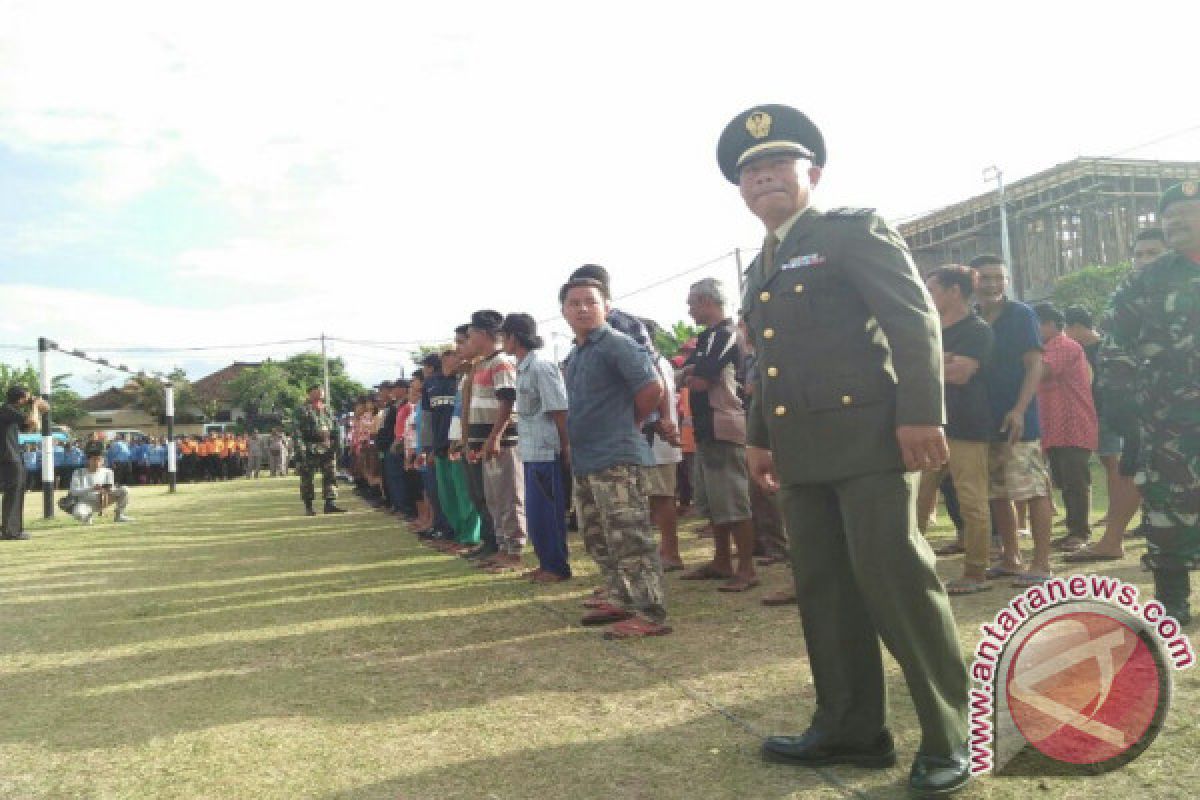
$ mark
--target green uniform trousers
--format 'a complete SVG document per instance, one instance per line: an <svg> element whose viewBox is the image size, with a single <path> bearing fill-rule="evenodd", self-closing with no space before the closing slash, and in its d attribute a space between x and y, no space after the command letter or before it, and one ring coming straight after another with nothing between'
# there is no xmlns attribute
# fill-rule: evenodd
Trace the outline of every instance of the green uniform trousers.
<svg viewBox="0 0 1200 800"><path fill-rule="evenodd" d="M448 456L437 456L435 470L438 492L438 497L444 515L453 529L456 543L467 545L477 545L480 540L480 519L470 496L465 470L462 461L451 461Z"/></svg>
<svg viewBox="0 0 1200 800"><path fill-rule="evenodd" d="M881 639L903 670L923 733L919 753L942 757L962 748L968 737L968 674L947 595L934 569L935 555L918 531L915 506L916 476L892 470L827 483L785 486L780 493L781 508L790 539L793 570L807 649L818 701L811 725L837 742L862 745L871 741L886 725L886 691L880 646Z"/></svg>
<svg viewBox="0 0 1200 800"><path fill-rule="evenodd" d="M338 498L336 478L335 454L332 450L324 453L312 454L297 459L297 471L300 477L300 489L303 502L307 505L311 505L315 497L315 472L320 471L322 478L322 491L325 501L332 502Z"/></svg>

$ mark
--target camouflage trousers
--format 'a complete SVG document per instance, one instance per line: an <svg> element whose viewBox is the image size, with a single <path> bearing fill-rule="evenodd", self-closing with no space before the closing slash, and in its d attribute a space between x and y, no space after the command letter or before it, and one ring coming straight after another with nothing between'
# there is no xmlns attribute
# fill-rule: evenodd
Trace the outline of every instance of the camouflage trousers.
<svg viewBox="0 0 1200 800"><path fill-rule="evenodd" d="M324 454L315 454L297 459L296 468L300 478L300 489L303 502L307 505L313 504L315 495L314 476L317 471L321 472L323 498L327 501L337 500L337 493L335 463L335 455L332 451Z"/></svg>
<svg viewBox="0 0 1200 800"><path fill-rule="evenodd" d="M1147 532L1148 549L1144 561L1151 569L1194 569L1200 566L1200 424L1159 420L1150 426L1143 423L1139 467L1135 480L1141 490L1149 528Z"/></svg>
<svg viewBox="0 0 1200 800"><path fill-rule="evenodd" d="M611 598L629 610L636 611L652 621L661 623L666 617L663 573L649 516L642 469L635 465L617 465L596 473L574 477L574 497L584 546L600 568Z"/></svg>

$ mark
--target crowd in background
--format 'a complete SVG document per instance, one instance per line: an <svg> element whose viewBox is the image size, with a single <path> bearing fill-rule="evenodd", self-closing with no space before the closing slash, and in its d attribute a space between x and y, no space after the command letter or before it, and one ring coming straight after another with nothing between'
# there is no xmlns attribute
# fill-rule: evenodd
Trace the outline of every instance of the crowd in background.
<svg viewBox="0 0 1200 800"><path fill-rule="evenodd" d="M213 432L208 434L176 437L176 476L178 482L200 482L287 475L293 446L280 428L270 432L241 434ZM85 465L87 444L92 441L100 441L104 450L104 466L112 470L117 483L122 486L163 485L168 482L167 438L163 437L133 436L120 433L110 437L98 432L84 439L54 439L55 489L66 489L75 470ZM22 454L26 475L26 488L32 492L43 489L41 444L32 443L24 446Z"/></svg>

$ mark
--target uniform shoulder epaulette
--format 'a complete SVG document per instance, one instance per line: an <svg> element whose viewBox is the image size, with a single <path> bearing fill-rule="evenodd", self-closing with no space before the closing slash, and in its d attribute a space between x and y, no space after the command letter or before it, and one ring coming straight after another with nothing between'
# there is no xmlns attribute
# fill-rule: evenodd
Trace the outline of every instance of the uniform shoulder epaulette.
<svg viewBox="0 0 1200 800"><path fill-rule="evenodd" d="M828 210L824 215L829 218L859 218L871 216L876 213L876 209L872 208L861 208L841 207Z"/></svg>

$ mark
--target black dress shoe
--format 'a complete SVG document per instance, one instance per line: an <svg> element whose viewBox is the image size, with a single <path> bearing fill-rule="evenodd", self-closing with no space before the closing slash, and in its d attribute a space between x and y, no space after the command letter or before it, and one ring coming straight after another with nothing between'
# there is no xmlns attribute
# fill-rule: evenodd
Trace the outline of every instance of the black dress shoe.
<svg viewBox="0 0 1200 800"><path fill-rule="evenodd" d="M870 768L888 768L897 763L892 735L885 728L873 741L866 744L844 744L831 742L826 734L811 729L800 736L772 736L765 740L762 749L763 758L767 761L813 767L819 767L842 764Z"/></svg>
<svg viewBox="0 0 1200 800"><path fill-rule="evenodd" d="M324 513L328 514L333 513L344 513L347 511L339 507L332 501L326 501L324 507Z"/></svg>
<svg viewBox="0 0 1200 800"><path fill-rule="evenodd" d="M913 763L909 780L910 791L918 797L927 798L944 797L959 791L969 782L971 776L969 756L965 748L950 756L931 756L918 754Z"/></svg>
<svg viewBox="0 0 1200 800"><path fill-rule="evenodd" d="M0 539L9 540L29 540L31 537L29 533L25 532L20 532L16 534L4 534Z"/></svg>

